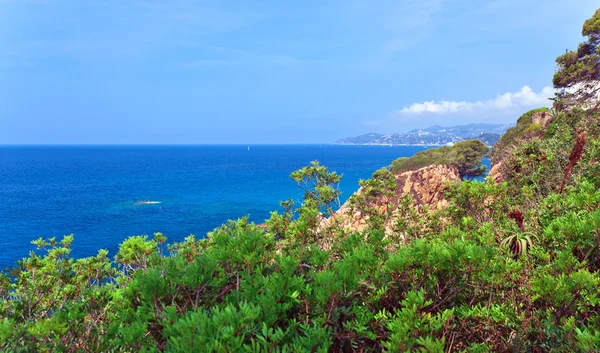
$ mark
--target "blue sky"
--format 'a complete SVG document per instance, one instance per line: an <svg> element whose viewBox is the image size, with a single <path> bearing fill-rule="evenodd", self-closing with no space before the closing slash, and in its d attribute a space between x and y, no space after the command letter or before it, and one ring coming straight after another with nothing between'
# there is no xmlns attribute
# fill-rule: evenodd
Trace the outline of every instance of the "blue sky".
<svg viewBox="0 0 600 353"><path fill-rule="evenodd" d="M512 122L527 109L547 104L556 57L581 42L581 25L595 11L594 1L572 0L499 0L495 1L431 0L390 1L364 0L277 1L105 0L101 1L61 0L0 0L0 144L147 143L325 143L344 137L370 132L391 133L437 124L449 126L473 122Z"/></svg>

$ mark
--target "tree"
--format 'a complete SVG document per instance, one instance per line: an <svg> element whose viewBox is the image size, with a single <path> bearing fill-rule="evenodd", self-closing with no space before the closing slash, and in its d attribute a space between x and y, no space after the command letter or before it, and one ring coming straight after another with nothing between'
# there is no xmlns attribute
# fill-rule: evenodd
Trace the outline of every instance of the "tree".
<svg viewBox="0 0 600 353"><path fill-rule="evenodd" d="M292 179L296 181L298 185L304 192L303 198L306 205L310 204L320 210L325 208L327 216L333 214L333 206L340 206L339 196L340 196L339 186L342 176L334 172L329 173L327 167L320 165L318 161L312 161L310 166L306 166L294 172L290 175Z"/></svg>
<svg viewBox="0 0 600 353"><path fill-rule="evenodd" d="M487 168L481 164L484 156L489 152L489 148L482 142L478 140L469 140L467 141L462 141L455 144L452 148L454 150L454 154L451 159L452 165L456 166L459 171L461 178L466 177L474 177L483 175Z"/></svg>
<svg viewBox="0 0 600 353"><path fill-rule="evenodd" d="M553 79L554 87L558 90L556 99L557 109L567 108L570 106L582 106L591 109L597 109L600 102L598 98L600 90L600 8L593 16L584 23L582 31L582 36L587 37L584 42L580 43L576 51L569 51L555 59L558 67Z"/></svg>
<svg viewBox="0 0 600 353"><path fill-rule="evenodd" d="M419 169L431 165L447 165L456 167L459 173L461 178L468 177L480 176L484 174L486 167L481 165L483 157L489 152L489 148L482 142L478 140L469 140L459 142L451 146L444 146L419 152L409 158L400 158L393 162L391 168L393 172L399 172Z"/></svg>

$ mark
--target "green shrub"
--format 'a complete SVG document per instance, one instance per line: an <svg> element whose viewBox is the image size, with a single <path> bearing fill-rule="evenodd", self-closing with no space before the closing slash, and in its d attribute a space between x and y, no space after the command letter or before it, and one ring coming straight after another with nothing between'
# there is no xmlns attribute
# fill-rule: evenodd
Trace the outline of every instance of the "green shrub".
<svg viewBox="0 0 600 353"><path fill-rule="evenodd" d="M391 170L394 172L399 172L419 169L426 166L433 165L449 165L457 168L461 177L470 176L481 176L485 171L485 166L481 165L482 159L489 151L488 147L479 140L460 141L452 146L446 146L430 149L416 153L415 155L409 158L404 157L396 160L392 163Z"/></svg>

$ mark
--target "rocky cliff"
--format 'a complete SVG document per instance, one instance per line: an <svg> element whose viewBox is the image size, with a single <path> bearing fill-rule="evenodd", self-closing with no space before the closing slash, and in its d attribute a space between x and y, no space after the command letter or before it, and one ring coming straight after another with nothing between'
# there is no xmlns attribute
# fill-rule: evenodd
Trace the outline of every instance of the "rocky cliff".
<svg viewBox="0 0 600 353"><path fill-rule="evenodd" d="M391 234L394 230L396 222L404 216L401 212L400 203L404 201L406 196L410 196L410 208L418 213L429 212L426 210L437 210L446 208L448 204L443 195L443 191L452 183L460 182L458 170L454 167L443 165L431 165L417 170L400 172L392 174L395 182L395 189L392 194L385 196L381 195L369 198L360 196L365 196L365 188L360 188L353 197L365 200L367 207L361 207L352 202L352 198L348 201L331 217L321 221L321 229L334 226L343 228L349 231L362 231L368 228L372 217L382 217L386 235ZM376 211L375 215L363 210Z"/></svg>

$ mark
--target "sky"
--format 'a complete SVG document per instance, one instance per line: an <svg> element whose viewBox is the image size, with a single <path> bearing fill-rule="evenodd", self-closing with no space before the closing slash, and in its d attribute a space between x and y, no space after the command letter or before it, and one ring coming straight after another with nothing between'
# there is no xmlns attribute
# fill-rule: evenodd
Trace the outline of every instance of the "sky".
<svg viewBox="0 0 600 353"><path fill-rule="evenodd" d="M185 144L332 143L339 138L373 132L392 133L435 125L450 126L476 122L513 123L526 110L549 104L556 57L581 42L581 24L594 13L597 3L590 0L380 0L230 1L154 0L0 0L0 144Z"/></svg>

